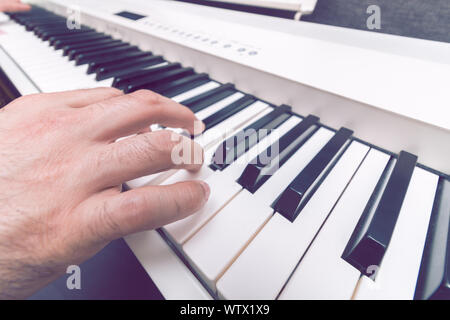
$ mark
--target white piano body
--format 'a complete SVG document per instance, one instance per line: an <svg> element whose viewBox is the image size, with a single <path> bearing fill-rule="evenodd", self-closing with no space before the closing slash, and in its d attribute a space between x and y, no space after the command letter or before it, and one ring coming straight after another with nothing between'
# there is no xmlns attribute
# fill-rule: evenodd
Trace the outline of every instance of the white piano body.
<svg viewBox="0 0 450 320"><path fill-rule="evenodd" d="M450 44L315 24L189 4L175 1L153 0L122 1L50 0L37 2L42 6L56 13L66 16L78 9L82 23L172 60L194 68L199 72L206 72L217 81L234 83L236 87L272 103L292 105L294 111L302 115L313 114L319 116L322 123L334 128L344 126L354 129L356 137L395 153L404 150L417 154L421 164L445 173L450 173L450 88L449 84L450 66ZM156 230L128 236L126 241L166 299L208 299L213 298L182 260ZM15 74L12 80L22 94L42 91L14 65L13 59L0 49L1 67L9 74ZM129 11L147 16L134 22L113 14L121 11Z"/></svg>

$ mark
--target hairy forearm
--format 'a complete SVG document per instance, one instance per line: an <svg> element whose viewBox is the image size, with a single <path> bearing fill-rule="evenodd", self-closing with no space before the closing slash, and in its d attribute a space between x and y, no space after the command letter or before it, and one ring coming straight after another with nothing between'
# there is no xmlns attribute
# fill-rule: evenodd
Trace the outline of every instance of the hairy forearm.
<svg viewBox="0 0 450 320"><path fill-rule="evenodd" d="M6 258L0 258L0 299L22 299L26 298L56 278L60 274L51 267L20 262Z"/></svg>

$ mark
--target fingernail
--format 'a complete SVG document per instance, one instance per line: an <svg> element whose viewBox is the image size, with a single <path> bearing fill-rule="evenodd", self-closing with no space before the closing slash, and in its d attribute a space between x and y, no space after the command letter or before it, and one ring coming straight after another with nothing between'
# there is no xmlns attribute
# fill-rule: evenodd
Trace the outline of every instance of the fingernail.
<svg viewBox="0 0 450 320"><path fill-rule="evenodd" d="M200 183L203 189L205 196L205 202L209 199L210 193L210 188L208 184L203 181L200 181Z"/></svg>
<svg viewBox="0 0 450 320"><path fill-rule="evenodd" d="M205 126L204 122L198 119L197 118L196 123L194 126L194 131L197 131L193 133L195 134L193 135L197 135L201 133L205 130L206 126Z"/></svg>

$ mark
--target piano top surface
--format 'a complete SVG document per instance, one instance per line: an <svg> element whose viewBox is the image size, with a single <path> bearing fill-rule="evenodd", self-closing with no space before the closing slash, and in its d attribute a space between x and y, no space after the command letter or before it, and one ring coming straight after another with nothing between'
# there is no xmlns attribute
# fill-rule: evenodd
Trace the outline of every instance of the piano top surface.
<svg viewBox="0 0 450 320"><path fill-rule="evenodd" d="M83 12L189 47L266 72L353 100L445 129L450 130L450 119L447 109L450 93L448 86L448 74L450 74L450 44L446 43L350 29L245 13L172 1L155 0L149 1L135 0L131 6L129 0L103 1L72 0L71 4L79 6ZM162 32L148 25L149 22L164 24L174 29L178 27L203 37L216 38L220 43L230 43L233 47L226 49L219 45L213 46L204 44L199 41L189 41L175 33ZM123 9L145 15L144 19L133 21L113 15ZM242 54L233 48L246 47L246 53L250 50L257 51L256 55ZM66 7L67 1L54 0L50 1Z"/></svg>

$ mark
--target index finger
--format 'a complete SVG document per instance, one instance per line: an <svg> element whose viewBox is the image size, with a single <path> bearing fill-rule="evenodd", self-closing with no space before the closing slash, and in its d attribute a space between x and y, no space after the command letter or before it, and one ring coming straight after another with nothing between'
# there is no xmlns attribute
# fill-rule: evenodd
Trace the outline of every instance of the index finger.
<svg viewBox="0 0 450 320"><path fill-rule="evenodd" d="M204 125L194 114L190 109L170 99L148 90L140 90L129 94L115 97L110 99L99 102L87 107L90 111L91 125L88 129L93 134L101 139L114 140L118 138L136 133L153 124L160 124L164 126L171 127L182 128L187 130L192 134L196 134L201 133L204 129Z"/></svg>
<svg viewBox="0 0 450 320"><path fill-rule="evenodd" d="M123 95L123 92L115 88L107 87L97 87L99 88L82 89L59 92L51 93L46 93L45 95L49 96L50 100L53 104L64 105L74 108L79 108L87 106L100 101Z"/></svg>

